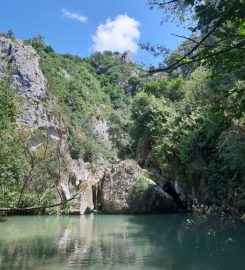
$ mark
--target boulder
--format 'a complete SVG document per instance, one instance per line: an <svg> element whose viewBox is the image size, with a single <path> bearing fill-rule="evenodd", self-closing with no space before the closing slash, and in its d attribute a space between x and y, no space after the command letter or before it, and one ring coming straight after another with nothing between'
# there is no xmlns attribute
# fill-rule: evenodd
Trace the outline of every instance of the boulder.
<svg viewBox="0 0 245 270"><path fill-rule="evenodd" d="M147 171L143 170L134 160L124 160L111 168L106 170L102 182L102 211L106 213L116 214L123 213L141 213L164 212L173 212L177 211L177 207L170 195L169 195L153 181L147 177Z"/></svg>

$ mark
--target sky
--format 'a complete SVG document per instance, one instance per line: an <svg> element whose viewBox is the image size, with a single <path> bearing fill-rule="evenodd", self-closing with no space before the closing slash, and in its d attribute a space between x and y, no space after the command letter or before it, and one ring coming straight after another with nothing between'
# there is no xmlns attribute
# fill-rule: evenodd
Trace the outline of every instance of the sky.
<svg viewBox="0 0 245 270"><path fill-rule="evenodd" d="M182 40L170 34L188 35L187 30L176 26L176 23L166 23L160 25L162 17L162 11L158 10L150 10L146 0L11 0L11 4L7 1L1 0L0 32L7 32L8 29L13 29L16 37L20 39L28 39L36 35L43 35L47 44L52 46L57 53L67 53L80 56L85 57L96 51L102 51L107 50L123 52L129 50L132 54L133 59L139 63L146 64L150 64L155 61L138 47L139 42L149 42L157 44L162 44L171 49L175 49Z"/></svg>

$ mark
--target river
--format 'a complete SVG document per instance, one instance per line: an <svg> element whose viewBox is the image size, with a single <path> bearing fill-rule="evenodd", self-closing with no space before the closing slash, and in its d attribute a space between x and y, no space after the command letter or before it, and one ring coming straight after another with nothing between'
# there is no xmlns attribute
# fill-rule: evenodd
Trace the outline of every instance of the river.
<svg viewBox="0 0 245 270"><path fill-rule="evenodd" d="M5 270L9 269L56 270L70 269L99 270L216 270L245 270L245 225L240 223L233 225L229 222L212 220L201 222L195 219L194 224L188 224L187 220L193 217L185 214L170 214L168 215L98 215L76 216L23 216L5 217L0 219L0 269Z"/></svg>

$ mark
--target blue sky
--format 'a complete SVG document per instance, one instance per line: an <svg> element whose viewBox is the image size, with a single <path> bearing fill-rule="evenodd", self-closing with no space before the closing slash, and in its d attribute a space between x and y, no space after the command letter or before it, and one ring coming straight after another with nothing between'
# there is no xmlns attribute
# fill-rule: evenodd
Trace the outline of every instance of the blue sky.
<svg viewBox="0 0 245 270"><path fill-rule="evenodd" d="M182 40L172 36L171 33L180 34L187 34L187 30L177 27L175 23L167 23L160 25L162 15L159 10L150 11L146 4L146 0L11 0L11 4L7 1L1 1L0 32L5 32L9 29L13 29L17 38L23 39L27 39L35 35L41 34L45 37L46 43L50 45L59 53L68 53L83 56L88 56L93 50L121 50L128 49L132 51L134 59L138 62L150 63L153 60L143 52L138 50L137 43L140 41L149 41L153 43L163 44L172 49L174 49Z"/></svg>

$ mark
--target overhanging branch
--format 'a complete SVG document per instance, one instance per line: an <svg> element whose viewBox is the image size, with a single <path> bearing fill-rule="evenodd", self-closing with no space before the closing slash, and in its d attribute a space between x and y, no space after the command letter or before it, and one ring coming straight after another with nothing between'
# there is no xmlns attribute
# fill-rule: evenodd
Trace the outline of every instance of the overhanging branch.
<svg viewBox="0 0 245 270"><path fill-rule="evenodd" d="M78 198L76 197L80 194L78 193L76 194L72 197L69 199L59 203L51 205L46 205L38 206L23 208L0 208L0 212L12 212L16 211L21 212L29 211L42 209L51 208L57 207L65 204L73 200Z"/></svg>
<svg viewBox="0 0 245 270"><path fill-rule="evenodd" d="M202 37L200 41L196 42L196 45L190 50L186 53L179 59L174 63L164 68L159 68L151 70L148 72L151 74L162 72L171 72L179 67L193 62L197 62L198 60L196 59L194 60L189 57L201 46L204 46L203 43L222 25L229 15L233 10L233 8L232 8L221 17L214 25L210 31L208 31L208 33ZM222 51L231 50L235 47L231 47ZM185 61L186 59L190 59L192 60L184 63L183 64L184 59ZM210 55L206 57L206 58L211 56Z"/></svg>
<svg viewBox="0 0 245 270"><path fill-rule="evenodd" d="M150 70L149 73L151 75L156 73L165 72L171 72L176 69L183 66L196 62L207 59L211 57L226 53L232 50L237 49L245 50L245 47L240 47L245 45L244 41L243 43L240 43L235 46L226 48L226 49L215 52L207 55L203 57L198 58L199 55L200 57L200 54L195 55L195 57L191 58L190 61L182 63L179 63L178 65L171 69L168 68L170 67L155 69L157 70Z"/></svg>

